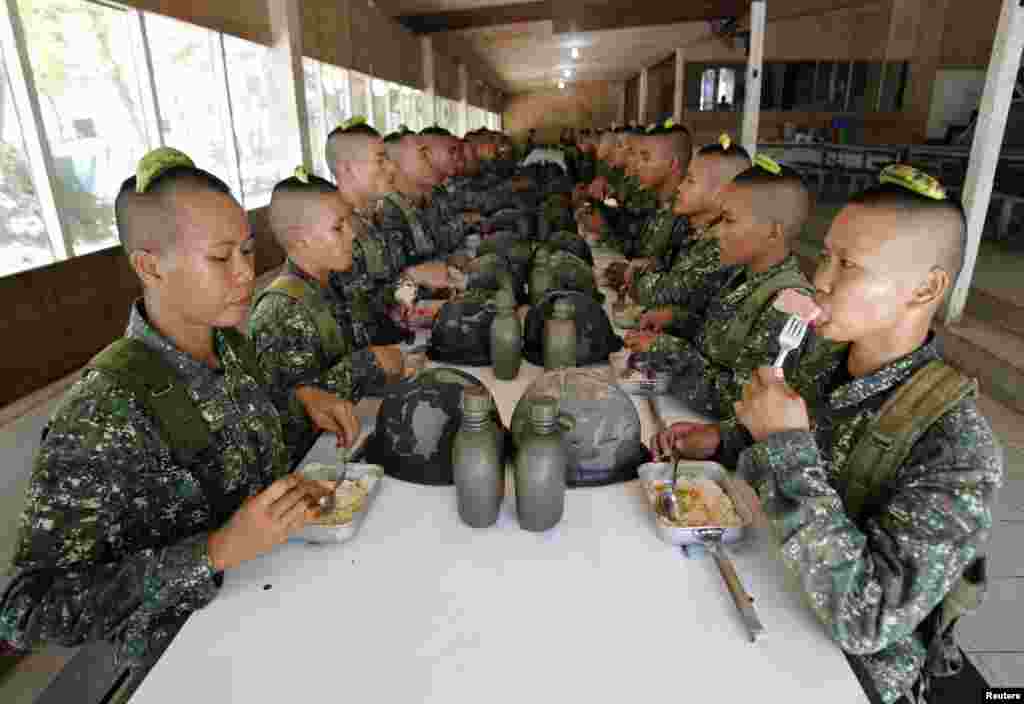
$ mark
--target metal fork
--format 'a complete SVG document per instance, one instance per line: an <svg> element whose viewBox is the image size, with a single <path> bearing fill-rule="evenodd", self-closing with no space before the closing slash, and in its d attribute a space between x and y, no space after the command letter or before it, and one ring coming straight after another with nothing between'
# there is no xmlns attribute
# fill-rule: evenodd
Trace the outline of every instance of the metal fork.
<svg viewBox="0 0 1024 704"><path fill-rule="evenodd" d="M805 338L808 327L808 324L800 317L795 315L790 317L779 336L779 341L780 351L773 365L776 368L782 368L788 354L799 347Z"/></svg>

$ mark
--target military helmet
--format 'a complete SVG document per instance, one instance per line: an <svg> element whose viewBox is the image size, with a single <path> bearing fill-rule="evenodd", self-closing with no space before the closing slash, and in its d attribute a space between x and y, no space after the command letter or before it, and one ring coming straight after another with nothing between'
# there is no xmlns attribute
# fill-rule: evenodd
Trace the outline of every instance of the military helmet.
<svg viewBox="0 0 1024 704"><path fill-rule="evenodd" d="M461 402L464 388L470 386L483 386L479 379L461 370L442 367L423 370L414 377L384 388L375 427L366 442L361 460L382 466L388 475L406 481L431 485L453 485L452 453L454 438L462 422ZM492 418L498 428L504 429L495 406Z"/></svg>
<svg viewBox="0 0 1024 704"><path fill-rule="evenodd" d="M511 423L512 443L520 443L529 424L531 408L538 399L555 399L558 404L558 412L573 418L574 428L562 434L568 454L567 482L569 486L596 486L635 479L637 467L650 460L650 454L642 440L641 422L634 403L617 384L610 383L604 374L595 370L577 369L561 369L544 374L530 385L517 405Z"/></svg>
<svg viewBox="0 0 1024 704"><path fill-rule="evenodd" d="M497 311L490 299L496 292L476 288L466 296L449 301L441 308L433 324L427 354L431 360L459 365L474 366L486 366L491 364L490 341L490 328Z"/></svg>
<svg viewBox="0 0 1024 704"><path fill-rule="evenodd" d="M624 345L622 338L616 335L602 305L589 295L577 291L561 290L548 290L538 304L532 307L527 315L524 326L523 355L531 363L542 367L544 363L543 346L545 321L552 316L555 302L559 299L567 299L572 302L575 311L576 349L577 366L607 362L609 355L622 349Z"/></svg>

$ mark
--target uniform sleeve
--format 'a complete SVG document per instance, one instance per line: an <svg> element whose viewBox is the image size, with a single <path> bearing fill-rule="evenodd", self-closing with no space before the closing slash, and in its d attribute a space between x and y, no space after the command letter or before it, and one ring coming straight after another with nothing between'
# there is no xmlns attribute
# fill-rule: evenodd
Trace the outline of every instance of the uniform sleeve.
<svg viewBox="0 0 1024 704"><path fill-rule="evenodd" d="M715 361L714 350L721 348L725 339L718 339L706 324L700 336L701 342L699 346L663 333L657 337L650 351L669 353L675 374L681 378L676 386L682 389L687 401L697 410L719 418L726 418L733 415L733 404L741 398L743 388L749 381L756 367L772 365L779 351L778 336L788 319L787 315L768 305L753 326L734 365L726 365ZM799 364L800 348L790 353L785 363L786 378L791 378Z"/></svg>
<svg viewBox="0 0 1024 704"><path fill-rule="evenodd" d="M993 434L972 400L966 400L924 434L890 484L890 497L877 514L869 517L858 527L845 512L843 502L829 480L819 448L810 432L783 432L751 447L740 458L740 473L760 489L762 505L779 539L785 565L797 575L816 615L843 649L856 654L876 653L910 635L946 594L978 552L991 530L993 494L1002 481L1002 459Z"/></svg>
<svg viewBox="0 0 1024 704"><path fill-rule="evenodd" d="M152 640L160 635L154 627L171 609L199 609L215 597L219 579L209 559L206 531L169 544L160 544L128 554L121 551L124 533L138 531L157 510L170 510L171 506L152 506L130 486L132 476L168 472L169 454L153 451L162 446L151 423L145 421L132 395L109 382L98 386L95 374L73 390L55 417L35 460L13 565L17 574L0 601L0 638L26 650L48 640L69 646L100 640L118 640L130 656L143 659L152 649Z"/></svg>
<svg viewBox="0 0 1024 704"><path fill-rule="evenodd" d="M352 354L348 351L328 366L318 328L308 313L299 303L284 295L268 295L261 299L252 314L250 322L250 336L255 347L260 365L276 396L289 397L298 386L312 386L356 403L359 399L354 397Z"/></svg>

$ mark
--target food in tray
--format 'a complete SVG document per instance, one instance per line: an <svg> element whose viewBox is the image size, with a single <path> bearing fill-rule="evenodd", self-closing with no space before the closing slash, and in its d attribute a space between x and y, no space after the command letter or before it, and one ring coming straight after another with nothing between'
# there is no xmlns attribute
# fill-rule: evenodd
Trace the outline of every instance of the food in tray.
<svg viewBox="0 0 1024 704"><path fill-rule="evenodd" d="M774 308L784 313L801 318L806 323L813 323L822 311L814 302L811 297L796 289L786 289L777 296L773 304Z"/></svg>
<svg viewBox="0 0 1024 704"><path fill-rule="evenodd" d="M674 525L686 527L702 527L709 526L725 528L737 528L743 524L732 500L714 480L703 478L694 479L677 479L675 487L676 507L672 516L659 516ZM672 489L669 481L656 481L651 484L652 498L652 505L657 506L657 496Z"/></svg>
<svg viewBox="0 0 1024 704"><path fill-rule="evenodd" d="M335 492L336 501L334 510L329 514L318 516L313 522L319 525L330 526L340 526L351 522L356 514L365 507L370 488L374 477L369 475L355 480L347 479L338 486Z"/></svg>

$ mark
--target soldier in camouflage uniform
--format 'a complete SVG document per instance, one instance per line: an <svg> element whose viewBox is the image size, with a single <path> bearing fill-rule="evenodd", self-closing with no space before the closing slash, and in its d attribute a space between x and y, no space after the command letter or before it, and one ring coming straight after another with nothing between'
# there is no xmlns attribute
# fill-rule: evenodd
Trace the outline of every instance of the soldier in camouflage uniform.
<svg viewBox="0 0 1024 704"><path fill-rule="evenodd" d="M324 399L330 409L337 399L349 408L365 395L371 395L402 370L402 356L397 347L368 347L364 339L356 343L352 328L351 305L327 282L332 271L343 272L351 268L353 235L350 221L352 210L341 200L334 185L315 176L301 172L275 186L270 206L270 221L273 234L288 256L282 275L257 297L249 322L250 337L272 394L281 404L294 395L313 408L315 399ZM285 425L285 438L304 455L315 440L320 424L320 416L302 416Z"/></svg>
<svg viewBox="0 0 1024 704"><path fill-rule="evenodd" d="M926 655L937 644L931 630L946 604L943 599L983 549L992 527L993 495L1003 481L1001 450L971 391L956 401L916 438L877 498L863 513L849 513L851 478L876 468L856 465L856 456L883 407L939 358L930 326L961 266L967 225L958 203L887 184L858 195L834 220L815 279L819 334L831 342L834 356L820 355L808 374L817 378L818 394L803 401L769 370L761 370L736 407L737 418L718 427L678 423L652 441L659 449L674 447L690 457L714 456L731 464L738 458L739 473L755 486L780 543L782 559L795 577L809 605L885 704L923 702L922 693L933 673Z"/></svg>
<svg viewBox="0 0 1024 704"><path fill-rule="evenodd" d="M133 690L191 613L214 599L225 571L274 547L316 515L307 502L326 494L288 472L296 458L284 441L281 425L293 408L277 406L263 387L245 339L233 329L245 321L254 284L253 243L245 213L222 181L195 168L185 154L162 148L141 160L138 175L124 182L114 205L120 238L146 294L133 304L125 337L109 349L131 349L181 383L166 396L181 398L180 412L196 419L210 434L206 449L170 443L173 422L140 387L137 365L92 366L70 390L51 420L35 459L13 565L16 575L0 601L0 639L26 651L50 640L69 647L100 640L113 641L120 664L133 666L135 672L121 692ZM191 256L173 255L184 248Z"/></svg>
<svg viewBox="0 0 1024 704"><path fill-rule="evenodd" d="M326 158L343 199L355 212L353 223L356 241L353 247L353 264L350 272L332 272L330 282L342 298L350 302L355 341L358 346L389 339L397 332L386 321L388 307L394 304L394 290L400 275L404 274L428 288L442 288L447 280L446 269L437 266L411 267L424 258L412 256L417 247L411 240L409 228L401 229L380 210L379 201L393 191L398 177L396 165L391 161L383 141L375 130L356 119L337 128L327 137Z"/></svg>
<svg viewBox="0 0 1024 704"><path fill-rule="evenodd" d="M674 211L677 216L684 216L691 231L686 244L678 249L669 267L648 266L639 276L632 272L632 281L627 280L632 298L648 309L641 320L641 327L659 332L663 329L678 337L693 339L703 319L708 303L735 273L734 267L721 266L718 240L709 230L720 217L717 195L722 187L752 165L744 148L732 145L725 136L721 142L701 148L691 163L685 177L678 188Z"/></svg>
<svg viewBox="0 0 1024 704"><path fill-rule="evenodd" d="M808 215L810 197L798 175L787 168L776 175L756 166L740 175L721 192L722 221L715 229L722 264L740 267L727 284L710 302L696 338L688 339L643 331L630 333L626 343L633 351L647 351L668 356L676 372L672 389L696 410L721 419L732 415L732 407L755 368L772 363L779 351L778 337L789 316L774 307L773 301L784 289L796 289L810 295L813 291L789 250L789 242L799 234ZM786 359L786 369L792 373L798 365L801 349L796 349Z"/></svg>

